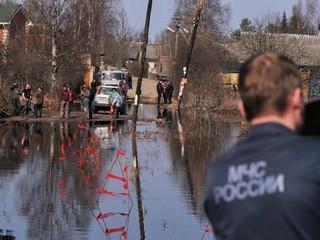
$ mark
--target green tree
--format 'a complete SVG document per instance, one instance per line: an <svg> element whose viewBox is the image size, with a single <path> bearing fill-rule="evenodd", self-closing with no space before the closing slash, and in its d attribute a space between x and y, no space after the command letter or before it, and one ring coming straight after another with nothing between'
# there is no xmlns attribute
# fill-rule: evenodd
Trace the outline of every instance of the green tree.
<svg viewBox="0 0 320 240"><path fill-rule="evenodd" d="M241 21L240 26L240 30L246 32L250 32L255 30L253 24L252 26L252 22L247 18L243 18Z"/></svg>
<svg viewBox="0 0 320 240"><path fill-rule="evenodd" d="M281 24L281 32L283 33L287 33L288 31L288 21L285 10L283 13Z"/></svg>

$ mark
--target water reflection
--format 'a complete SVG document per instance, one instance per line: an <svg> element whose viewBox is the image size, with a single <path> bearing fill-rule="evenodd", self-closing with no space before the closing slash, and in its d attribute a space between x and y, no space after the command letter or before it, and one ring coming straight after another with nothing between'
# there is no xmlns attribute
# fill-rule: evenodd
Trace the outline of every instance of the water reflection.
<svg viewBox="0 0 320 240"><path fill-rule="evenodd" d="M57 124L29 123L9 125L6 129L1 129L1 134L8 142L2 141L1 146L0 176L1 181L11 186L10 181L6 180L6 175L14 175L13 190L9 191L9 186L1 190L2 194L7 193L12 202L5 201L9 206L8 210L1 208L9 218L15 211L17 216L23 216L28 224L25 235L21 234L19 239L73 239L74 229L80 229L85 232L89 227L92 217L86 208L95 208L95 197L92 193L92 189L98 186L97 176L101 174L102 165L97 160L92 158L100 146L95 135L91 133L90 129L84 126L80 129L76 126L72 126L67 122ZM18 223L10 221L11 225L16 227ZM85 162L84 166L79 166L79 161ZM0 226L7 225L0 220ZM80 137L82 141L78 141ZM85 185L90 187L82 187Z"/></svg>
<svg viewBox="0 0 320 240"><path fill-rule="evenodd" d="M189 197L185 199L189 205L192 212L206 222L202 205L203 201L203 194L205 178L208 167L213 159L237 142L240 132L240 122L238 123L215 122L206 112L195 112L187 112L182 115L176 112L176 118L178 134L178 139L173 136L172 135L170 144L173 163L174 175L174 181L178 183L182 183L181 186Z"/></svg>
<svg viewBox="0 0 320 240"><path fill-rule="evenodd" d="M169 129L172 129L173 125L173 111L168 109L167 107L162 107L159 105L157 105L157 120L163 120L162 123L166 123ZM161 121L157 121L157 123L161 123ZM158 124L158 126L161 126L161 124Z"/></svg>
<svg viewBox="0 0 320 240"><path fill-rule="evenodd" d="M105 122L95 123L91 126L85 122L80 123L72 122L47 123L41 122L19 124L14 122L0 129L1 138L0 145L0 234L7 235L7 230L18 239L117 239L121 238L136 239L201 239L206 222L202 210L202 199L204 176L211 159L231 145L238 137L238 124L215 123L212 119L200 117L195 114L180 116L166 108L146 105L142 110L144 116L158 117L156 122L147 121L138 125L138 138L136 142L131 142L129 123L124 122L119 124ZM124 174L125 168L128 173L126 178ZM149 131L152 135L145 135Z"/></svg>
<svg viewBox="0 0 320 240"><path fill-rule="evenodd" d="M78 144L74 141L76 138L75 133L76 129L70 127L69 123L61 123L57 126L51 123L43 128L44 134L48 138L44 138L43 147L40 154L47 154L48 158L37 156L33 145L29 152L34 156L28 161L25 170L26 171L20 178L17 187L19 191L21 202L20 210L23 216L27 218L28 225L27 238L32 239L72 239L73 229L87 229L90 223L90 216L87 210L80 206L94 206L94 199L90 192L90 189L82 187L83 182L74 165L73 157L68 158L74 153L68 148L73 144ZM72 194L67 194L67 191L72 191ZM37 142L36 149L39 149ZM71 190L76 189L76 191Z"/></svg>
<svg viewBox="0 0 320 240"><path fill-rule="evenodd" d="M142 194L140 176L140 170L138 153L137 148L137 142L135 137L132 137L132 153L134 168L135 184L136 188L137 202L138 212L139 220L140 236L140 240L145 240L145 233L144 216L143 205Z"/></svg>

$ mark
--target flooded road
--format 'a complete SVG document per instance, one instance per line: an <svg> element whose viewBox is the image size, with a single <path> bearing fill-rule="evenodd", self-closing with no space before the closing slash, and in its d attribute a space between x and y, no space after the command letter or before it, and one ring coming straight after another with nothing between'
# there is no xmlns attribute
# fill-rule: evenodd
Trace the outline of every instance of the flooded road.
<svg viewBox="0 0 320 240"><path fill-rule="evenodd" d="M202 209L202 204L204 177L211 160L217 155L235 143L239 136L240 124L212 123L209 128L205 124L203 131L198 130L189 118L185 119L171 112L152 105L144 105L140 110L143 117L157 118L157 121L139 122L136 143L139 168L133 156L130 129L130 121L115 125L107 122L95 123L90 127L85 123L67 122L63 123L11 123L0 127L0 233L11 235L19 239L170 239L212 239L212 234L205 230L208 223Z"/></svg>

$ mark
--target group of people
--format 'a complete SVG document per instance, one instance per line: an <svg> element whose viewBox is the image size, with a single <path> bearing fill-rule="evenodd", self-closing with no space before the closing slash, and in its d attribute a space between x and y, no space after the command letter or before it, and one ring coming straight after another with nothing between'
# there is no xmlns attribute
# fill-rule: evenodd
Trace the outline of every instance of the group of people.
<svg viewBox="0 0 320 240"><path fill-rule="evenodd" d="M169 81L168 79L166 80L159 80L156 87L157 88L158 100L158 106L161 102L161 98L163 98L164 105L165 104L170 104L172 103L172 99L174 88L172 81Z"/></svg>
<svg viewBox="0 0 320 240"><path fill-rule="evenodd" d="M97 77L91 82L90 87L88 85L84 84L82 86L80 96L80 101L81 111L84 112L86 118L92 119L93 117L93 104L95 96L97 92L98 88L101 84L101 75L97 75ZM126 79L124 79L119 82L119 88L114 88L113 91L112 98L113 100L110 111L118 118L120 114L124 112L124 104L126 100L127 92L130 87Z"/></svg>
<svg viewBox="0 0 320 240"><path fill-rule="evenodd" d="M45 94L43 88L39 87L37 89L34 94L33 92L31 84L27 83L23 89L21 90L19 87L18 83L15 83L11 86L10 91L10 100L13 110L13 115L16 116L22 115L27 116L29 116L29 112L33 112L35 118L41 118L42 116L42 109L43 107Z"/></svg>

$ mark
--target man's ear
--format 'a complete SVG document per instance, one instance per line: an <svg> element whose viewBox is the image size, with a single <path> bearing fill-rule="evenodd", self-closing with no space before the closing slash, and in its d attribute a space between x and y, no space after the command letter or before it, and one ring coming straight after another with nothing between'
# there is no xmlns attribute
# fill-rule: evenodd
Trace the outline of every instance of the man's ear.
<svg viewBox="0 0 320 240"><path fill-rule="evenodd" d="M299 109L301 110L303 106L303 100L302 93L302 89L298 88L296 88L293 93L292 100L292 105L294 109Z"/></svg>
<svg viewBox="0 0 320 240"><path fill-rule="evenodd" d="M241 99L238 103L238 107L240 114L243 118L246 118L246 114L243 102Z"/></svg>
<svg viewBox="0 0 320 240"><path fill-rule="evenodd" d="M303 104L302 89L298 88L296 88L293 93L292 98L291 105L295 120L298 124L301 124L302 122L302 118Z"/></svg>

